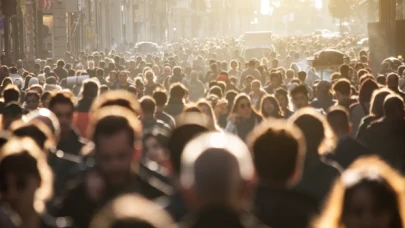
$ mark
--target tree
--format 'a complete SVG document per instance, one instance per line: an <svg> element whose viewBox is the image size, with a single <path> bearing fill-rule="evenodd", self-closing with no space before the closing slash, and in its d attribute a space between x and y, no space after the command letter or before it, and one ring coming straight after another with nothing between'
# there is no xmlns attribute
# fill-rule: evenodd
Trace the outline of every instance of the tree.
<svg viewBox="0 0 405 228"><path fill-rule="evenodd" d="M342 28L343 20L351 16L353 7L351 1L349 0L329 0L329 11L332 17L340 20L340 28L341 34L343 31L343 26Z"/></svg>

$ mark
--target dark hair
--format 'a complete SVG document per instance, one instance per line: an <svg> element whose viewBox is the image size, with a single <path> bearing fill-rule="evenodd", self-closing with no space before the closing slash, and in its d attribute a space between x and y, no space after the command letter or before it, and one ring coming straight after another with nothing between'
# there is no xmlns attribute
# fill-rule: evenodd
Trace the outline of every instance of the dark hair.
<svg viewBox="0 0 405 228"><path fill-rule="evenodd" d="M340 66L340 72L341 76L347 79L349 79L349 76L350 66L346 64L344 64Z"/></svg>
<svg viewBox="0 0 405 228"><path fill-rule="evenodd" d="M384 111L384 115L387 117L398 117L403 119L404 117L404 102L402 98L395 94L396 95L392 94L386 97L384 101L384 107L383 105Z"/></svg>
<svg viewBox="0 0 405 228"><path fill-rule="evenodd" d="M340 129L346 131L344 132L349 132L350 126L350 115L347 109L343 107L339 106L332 106L329 110L327 114L327 120L332 129L335 133L339 133Z"/></svg>
<svg viewBox="0 0 405 228"><path fill-rule="evenodd" d="M276 98L272 95L267 95L263 97L260 104L260 111L262 116L266 118L271 117L277 118L281 118L282 116L282 109L279 104L279 103ZM270 101L274 107L274 109L273 113L265 113L264 108L264 102L266 101Z"/></svg>
<svg viewBox="0 0 405 228"><path fill-rule="evenodd" d="M223 92L222 89L218 86L214 86L211 88L210 89L208 94L213 95L215 95L219 97L220 98L224 97L223 96Z"/></svg>
<svg viewBox="0 0 405 228"><path fill-rule="evenodd" d="M157 106L163 106L167 103L168 97L167 99L167 95L164 91L158 90L153 92L153 98L155 101Z"/></svg>
<svg viewBox="0 0 405 228"><path fill-rule="evenodd" d="M338 92L342 94L342 95L349 96L351 93L351 85L350 81L344 78L342 79L340 79L334 84L333 89L336 92Z"/></svg>
<svg viewBox="0 0 405 228"><path fill-rule="evenodd" d="M11 78L9 77L5 77L2 82L2 86L5 87L11 84L13 84L13 82Z"/></svg>
<svg viewBox="0 0 405 228"><path fill-rule="evenodd" d="M51 76L46 79L46 83L49 84L55 85L57 82L56 78L53 76Z"/></svg>
<svg viewBox="0 0 405 228"><path fill-rule="evenodd" d="M298 86L291 90L290 95L292 97L293 97L298 94L303 94L307 96L308 98L309 94L308 96L308 91L305 85L298 85Z"/></svg>
<svg viewBox="0 0 405 228"><path fill-rule="evenodd" d="M168 144L168 148L170 152L170 159L173 170L176 175L179 175L181 170L181 158L183 150L187 143L196 136L202 133L210 131L208 128L201 125L195 124L185 124L174 129L169 138Z"/></svg>
<svg viewBox="0 0 405 228"><path fill-rule="evenodd" d="M3 116L12 117L18 117L23 115L23 110L21 106L18 103L14 102L9 102L4 108L3 113L2 111Z"/></svg>
<svg viewBox="0 0 405 228"><path fill-rule="evenodd" d="M20 101L20 90L14 85L8 85L3 92L3 96L5 104L8 104L10 102L15 102L19 103Z"/></svg>
<svg viewBox="0 0 405 228"><path fill-rule="evenodd" d="M185 98L184 97L186 93L186 89L185 88L182 84L178 83L175 83L171 86L170 91L170 99L176 98L179 99Z"/></svg>
<svg viewBox="0 0 405 228"><path fill-rule="evenodd" d="M146 114L153 115L155 113L156 109L156 104L153 98L148 96L143 96L140 102L140 103L143 113Z"/></svg>
<svg viewBox="0 0 405 228"><path fill-rule="evenodd" d="M96 82L92 80L87 80L83 82L83 93L82 91L83 98L90 99L94 99L99 93L99 84Z"/></svg>
<svg viewBox="0 0 405 228"><path fill-rule="evenodd" d="M49 138L50 137L49 132L46 132L43 126L38 123L34 122L33 123L29 123L21 126L14 129L12 129L12 133L14 136L23 137L28 137L32 139L41 149L48 149L45 147L47 147L46 143Z"/></svg>
<svg viewBox="0 0 405 228"><path fill-rule="evenodd" d="M299 71L297 74L298 78L301 82L305 82L305 81L307 77L307 73L304 71Z"/></svg>
<svg viewBox="0 0 405 228"><path fill-rule="evenodd" d="M296 127L283 121L276 120L261 123L248 137L248 144L253 155L253 159L257 174L263 183L274 183L272 182L287 184L292 178L296 172L302 170L303 162L305 155L305 149L302 134ZM273 145L270 148L269 145Z"/></svg>
<svg viewBox="0 0 405 228"><path fill-rule="evenodd" d="M111 136L118 133L122 131L125 131L128 135L129 142L131 146L135 146L135 135L136 137L135 129L132 128L130 122L126 117L113 115L109 115L104 117L100 119L95 123L93 133L91 136L91 138L95 144L96 148L98 147L100 138L102 136Z"/></svg>
<svg viewBox="0 0 405 228"><path fill-rule="evenodd" d="M35 91L27 91L25 96L24 99L27 100L27 98L31 96L35 97L39 102L40 100L40 95Z"/></svg>
<svg viewBox="0 0 405 228"><path fill-rule="evenodd" d="M74 96L71 92L67 91L62 91L51 95L51 97L49 101L48 108L49 109L52 111L53 107L57 104L66 104L70 105L73 110L75 106L74 103L73 98L74 100Z"/></svg>
<svg viewBox="0 0 405 228"><path fill-rule="evenodd" d="M387 81L384 75L379 75L378 77L377 75L376 82L381 85L386 85L387 83Z"/></svg>
<svg viewBox="0 0 405 228"><path fill-rule="evenodd" d="M31 75L27 75L24 80L24 87L22 88L27 89L28 89L30 79L33 78Z"/></svg>
<svg viewBox="0 0 405 228"><path fill-rule="evenodd" d="M65 65L65 61L63 60L58 60L57 65L59 67L64 67Z"/></svg>
<svg viewBox="0 0 405 228"><path fill-rule="evenodd" d="M17 68L15 67L11 67L10 69L10 73L13 74L17 74L18 72Z"/></svg>

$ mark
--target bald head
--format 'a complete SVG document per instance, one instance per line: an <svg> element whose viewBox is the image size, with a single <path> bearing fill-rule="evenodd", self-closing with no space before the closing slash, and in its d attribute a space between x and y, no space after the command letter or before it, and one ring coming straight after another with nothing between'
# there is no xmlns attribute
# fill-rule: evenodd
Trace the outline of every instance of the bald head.
<svg viewBox="0 0 405 228"><path fill-rule="evenodd" d="M181 183L184 189L191 191L198 202L198 205L223 205L240 208L241 206L243 192L245 189L241 187L247 183L252 181L254 174L254 170L252 158L246 145L236 136L223 133L206 133L194 139L188 143L183 152L182 160Z"/></svg>

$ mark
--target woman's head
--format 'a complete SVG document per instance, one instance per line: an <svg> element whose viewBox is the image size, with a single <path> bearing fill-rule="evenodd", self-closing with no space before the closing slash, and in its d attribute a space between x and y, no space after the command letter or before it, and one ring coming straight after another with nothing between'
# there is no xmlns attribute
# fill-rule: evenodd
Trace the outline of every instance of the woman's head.
<svg viewBox="0 0 405 228"><path fill-rule="evenodd" d="M153 72L153 71L147 71L145 74L145 80L149 83L155 82L154 81L155 76Z"/></svg>
<svg viewBox="0 0 405 228"><path fill-rule="evenodd" d="M332 190L324 211L317 222L318 227L327 227L336 228L340 227L351 228L366 227L377 228L381 227L394 228L398 228L405 227L404 218L404 194L403 178L387 164L375 157L366 157L358 160L347 169L336 182Z"/></svg>
<svg viewBox="0 0 405 228"><path fill-rule="evenodd" d="M289 104L288 93L285 89L280 88L276 90L275 95L276 99L277 99L282 109L287 109L289 108Z"/></svg>
<svg viewBox="0 0 405 228"><path fill-rule="evenodd" d="M237 114L242 118L247 119L251 117L252 113L252 104L250 98L245 94L239 94L235 99L234 104L232 108L231 114Z"/></svg>
<svg viewBox="0 0 405 228"><path fill-rule="evenodd" d="M13 138L6 143L2 148L0 154L0 188L2 199L9 203L12 208L18 213L24 212L30 207L34 206L37 211L42 211L44 208L44 204L45 200L49 199L52 194L52 183L53 179L51 170L49 166L45 155L31 139L25 138Z"/></svg>
<svg viewBox="0 0 405 228"><path fill-rule="evenodd" d="M261 103L261 108L260 108L262 116L267 118L270 117L279 117L282 115L282 111L280 107L279 103L275 97L271 95L266 95L268 96L263 97Z"/></svg>
<svg viewBox="0 0 405 228"><path fill-rule="evenodd" d="M371 101L371 99L373 92L379 88L377 83L373 80L371 79L367 79L361 84L359 92L359 102L362 103L367 103Z"/></svg>

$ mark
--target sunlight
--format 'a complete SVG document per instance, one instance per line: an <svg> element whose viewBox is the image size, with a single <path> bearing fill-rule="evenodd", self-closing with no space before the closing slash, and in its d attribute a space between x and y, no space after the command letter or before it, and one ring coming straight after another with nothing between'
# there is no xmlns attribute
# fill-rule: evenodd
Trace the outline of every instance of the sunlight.
<svg viewBox="0 0 405 228"><path fill-rule="evenodd" d="M270 0L261 0L261 14L263 15L267 15L271 14Z"/></svg>

